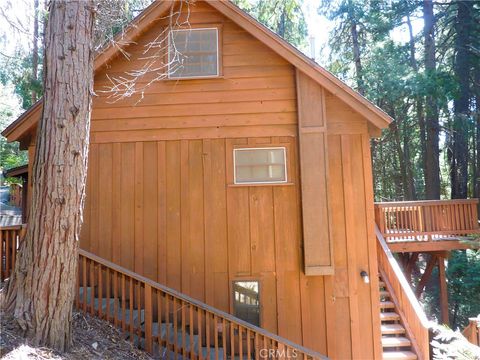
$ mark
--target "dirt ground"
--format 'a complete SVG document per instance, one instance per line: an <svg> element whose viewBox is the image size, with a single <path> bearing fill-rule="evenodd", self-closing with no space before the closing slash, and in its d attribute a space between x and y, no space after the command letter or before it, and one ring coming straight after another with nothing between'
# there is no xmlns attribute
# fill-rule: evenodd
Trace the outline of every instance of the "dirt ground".
<svg viewBox="0 0 480 360"><path fill-rule="evenodd" d="M48 348L31 347L25 339L21 336L20 329L13 324L7 317L0 313L0 359L63 359L67 360L90 359L136 359L143 360L152 359L147 353L136 348L129 342L123 339L121 332L106 322L79 312L75 312L73 318L74 322L73 345L72 349L68 353L60 354Z"/></svg>

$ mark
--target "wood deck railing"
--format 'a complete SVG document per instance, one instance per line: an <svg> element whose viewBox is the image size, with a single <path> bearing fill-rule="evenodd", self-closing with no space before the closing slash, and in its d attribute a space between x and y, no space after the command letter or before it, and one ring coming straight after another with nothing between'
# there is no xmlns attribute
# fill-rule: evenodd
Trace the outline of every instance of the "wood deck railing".
<svg viewBox="0 0 480 360"><path fill-rule="evenodd" d="M376 226L378 264L380 274L386 285L391 295L391 299L394 303L413 346L419 360L428 360L430 352L429 348L430 326L429 322L421 306L411 288L399 265L390 250L380 230Z"/></svg>
<svg viewBox="0 0 480 360"><path fill-rule="evenodd" d="M375 216L376 222L383 236L388 242L395 241L426 241L463 236L474 233L480 233L477 209L478 199L462 199L458 200L445 200L415 201L395 202L375 203Z"/></svg>
<svg viewBox="0 0 480 360"><path fill-rule="evenodd" d="M476 318L469 318L469 323L466 328L462 331L462 333L468 341L477 346L480 346L480 316Z"/></svg>
<svg viewBox="0 0 480 360"><path fill-rule="evenodd" d="M15 263L16 255L20 241L24 234L25 230L25 225L21 225L17 226L1 227L0 230L0 281L4 281L5 279L10 277L13 268Z"/></svg>
<svg viewBox="0 0 480 360"><path fill-rule="evenodd" d="M123 330L132 342L144 348L149 352L168 358L213 359L257 359L264 358L327 359L324 356L289 341L207 305L87 252L80 249L79 273L75 304L77 308L107 320Z"/></svg>

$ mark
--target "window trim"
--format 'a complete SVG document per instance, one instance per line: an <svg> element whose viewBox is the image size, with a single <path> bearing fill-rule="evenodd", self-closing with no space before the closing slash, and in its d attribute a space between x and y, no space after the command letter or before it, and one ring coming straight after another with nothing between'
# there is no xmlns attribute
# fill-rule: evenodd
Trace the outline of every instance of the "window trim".
<svg viewBox="0 0 480 360"><path fill-rule="evenodd" d="M233 185L270 185L287 184L289 176L288 169L287 146L269 146L265 147L238 147L234 148L232 153L233 157ZM255 181L241 182L237 182L236 169L236 157L235 155L237 151L258 150L273 150L273 149L277 150L278 149L282 149L284 154L284 162L285 180L279 181Z"/></svg>
<svg viewBox="0 0 480 360"><path fill-rule="evenodd" d="M167 80L177 80L200 79L217 78L221 77L221 63L220 65L221 58L220 53L221 49L221 45L220 38L221 40L220 28L217 26L209 26L205 27L193 27L185 29L171 29L167 35L168 39L167 52ZM172 37L172 32L185 31L196 31L199 30L215 30L216 38L217 66L217 70L215 75L191 75L183 77L172 77L170 70L171 63L170 54L170 49Z"/></svg>

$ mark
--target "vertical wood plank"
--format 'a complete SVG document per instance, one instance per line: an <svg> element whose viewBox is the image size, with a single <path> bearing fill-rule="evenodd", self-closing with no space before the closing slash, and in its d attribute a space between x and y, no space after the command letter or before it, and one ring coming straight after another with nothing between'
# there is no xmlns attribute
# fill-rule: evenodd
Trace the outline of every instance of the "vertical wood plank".
<svg viewBox="0 0 480 360"><path fill-rule="evenodd" d="M99 155L98 162L99 177L97 178L99 188L98 197L98 219L99 223L98 230L98 237L96 240L98 243L98 255L108 260L112 260L112 178L112 170L113 148L112 144L100 144L98 148Z"/></svg>
<svg viewBox="0 0 480 360"><path fill-rule="evenodd" d="M168 141L166 144L166 164L167 169L166 176L166 198L167 214L166 219L167 235L166 240L167 244L166 248L167 252L167 286L171 287L177 290L182 290L181 279L181 222L180 214L181 200L180 183L181 179L180 162L180 141Z"/></svg>
<svg viewBox="0 0 480 360"><path fill-rule="evenodd" d="M135 250L134 267L134 271L142 275L144 274L144 260L143 256L144 234L144 193L144 143L140 142L135 142L135 165L134 169L135 183L135 210L134 214L135 223L134 227L135 231L135 237L134 244Z"/></svg>
<svg viewBox="0 0 480 360"><path fill-rule="evenodd" d="M327 148L325 120L325 100L323 89L313 82L314 81L297 69L296 75L297 85L298 119L299 133L299 149L302 197L302 210L305 271L307 275L331 275L334 271L333 246L330 234L329 203L327 188L328 169L327 164Z"/></svg>
<svg viewBox="0 0 480 360"><path fill-rule="evenodd" d="M205 251L204 226L205 222L204 217L204 199L203 152L203 144L202 140L190 140L188 150L188 172L189 176L188 193L188 213L189 222L188 237L189 247L190 267L188 271L190 272L190 295L201 301L205 301Z"/></svg>
<svg viewBox="0 0 480 360"><path fill-rule="evenodd" d="M157 277L157 281L163 284L167 284L167 181L166 152L166 141L157 142L157 161L158 197L157 201L158 207L158 218L157 233L158 231L157 240L158 251L157 258L158 263L157 270L158 272Z"/></svg>
<svg viewBox="0 0 480 360"><path fill-rule="evenodd" d="M189 171L189 140L180 140L180 172L181 176L180 181L180 194L181 203L180 207L181 213L181 279L181 291L187 295L191 295L191 284L190 280L191 276L191 272L190 272L193 255L189 253L190 241L190 223L189 200L190 196L189 191L190 176Z"/></svg>
<svg viewBox="0 0 480 360"><path fill-rule="evenodd" d="M121 145L121 157L122 169L126 169L126 171L122 172L121 181L121 203L120 216L121 220L120 227L120 265L130 270L134 270L135 246L134 240L135 238L135 177L132 173L135 168L135 143L127 143Z"/></svg>
<svg viewBox="0 0 480 360"><path fill-rule="evenodd" d="M366 216L368 255L368 260L370 271L370 307L372 312L372 316L373 352L375 358L379 359L382 357L381 334L381 323L378 315L380 311L378 299L379 299L379 278L374 274L378 274L378 263L376 251L376 238L374 228L375 224L375 220L373 216L374 212L373 175L370 148L370 140L367 134L362 134L362 147L365 187L365 196ZM414 230L418 228L416 215L417 213L413 206L411 209Z"/></svg>
<svg viewBox="0 0 480 360"><path fill-rule="evenodd" d="M346 201L345 205L346 237L347 241L346 245L348 261L349 300L351 328L350 336L352 349L352 358L359 358L361 351L360 346L360 340L361 336L360 331L359 312L358 303L359 299L358 294L358 282L359 274L357 261L356 246L355 244L357 235L355 231L355 208L352 201ZM352 155L351 144L349 140L349 135L341 135L342 159L342 163L343 177L346 184L350 184L354 181L352 173ZM352 186L346 185L344 188L344 194L345 198L351 200L354 196Z"/></svg>
<svg viewBox="0 0 480 360"><path fill-rule="evenodd" d="M230 298L228 274L228 263L229 259L228 252L227 225L226 172L226 160L225 139L203 140L204 166L204 210L205 226L204 230L205 234L205 268L206 276L205 297L208 304L225 311L229 311Z"/></svg>
<svg viewBox="0 0 480 360"><path fill-rule="evenodd" d="M449 325L449 320L448 299L448 294L446 278L445 269L445 259L439 255L438 260L439 275L440 297L441 319L443 324Z"/></svg>
<svg viewBox="0 0 480 360"><path fill-rule="evenodd" d="M122 150L120 142L113 144L112 173L112 197L113 195L112 204L112 262L119 264L121 260L121 246L119 246L121 237L121 196L122 198L121 189L121 183L123 172L121 154Z"/></svg>
<svg viewBox="0 0 480 360"><path fill-rule="evenodd" d="M158 236L158 176L157 166L158 162L157 142L144 142L143 171L143 206L143 253L144 271L143 275L151 279L156 279L158 272Z"/></svg>
<svg viewBox="0 0 480 360"><path fill-rule="evenodd" d="M91 221L90 228L90 246L89 250L94 254L98 254L99 228L99 193L100 183L98 180L99 176L99 172L98 151L98 144L90 144L89 154L90 168L89 166L87 177L90 176L92 179L91 185L90 202L90 217Z"/></svg>

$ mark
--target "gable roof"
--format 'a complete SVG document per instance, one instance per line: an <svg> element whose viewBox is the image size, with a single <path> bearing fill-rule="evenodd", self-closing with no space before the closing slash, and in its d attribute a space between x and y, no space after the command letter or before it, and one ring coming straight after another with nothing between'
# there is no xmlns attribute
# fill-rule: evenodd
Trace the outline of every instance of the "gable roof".
<svg viewBox="0 0 480 360"><path fill-rule="evenodd" d="M382 110L297 49L279 36L228 0L197 0L205 2L235 23L311 78L331 93L339 98L364 117L374 126L379 129L386 128L393 119ZM95 57L94 72L98 71L112 59L120 53L119 41L128 44L134 41L146 31L163 15L171 8L172 4L179 0L156 0L133 20L122 34L117 35L114 41L108 43ZM1 133L11 141L16 141L27 131L35 126L38 116L33 116L42 110L42 99L40 99Z"/></svg>

